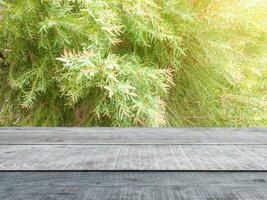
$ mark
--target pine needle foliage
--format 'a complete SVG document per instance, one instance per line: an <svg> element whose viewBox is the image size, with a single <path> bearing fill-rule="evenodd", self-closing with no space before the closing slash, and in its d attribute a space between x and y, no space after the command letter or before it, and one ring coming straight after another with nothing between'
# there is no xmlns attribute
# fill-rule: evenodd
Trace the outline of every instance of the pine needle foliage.
<svg viewBox="0 0 267 200"><path fill-rule="evenodd" d="M130 23L127 9L121 8L120 3L116 4L112 1L77 1L49 0L45 1L37 0L19 0L17 1L4 3L2 26L3 26L1 35L3 39L1 46L6 66L2 73L6 73L5 84L8 88L4 94L1 118L3 125L9 125L13 120L14 125L57 126L63 125L116 126L158 126L165 123L165 115L163 98L167 96L167 90L171 83L171 76L170 69L160 69L152 59L147 60L134 51L124 47L124 42L132 48L136 48L124 29L123 21ZM134 1L130 1L126 4L129 8L136 9ZM146 40L159 40L151 33ZM140 38L148 35L148 31L144 31ZM5 99L11 104L5 105ZM124 13L122 17L118 15Z"/></svg>
<svg viewBox="0 0 267 200"><path fill-rule="evenodd" d="M170 96L168 104L169 122L171 126L199 126L212 127L216 126L229 127L236 127L267 126L267 97L266 93L267 79L267 65L266 61L267 51L267 23L266 16L267 6L266 1L248 1L192 1L193 8L195 15L191 21L191 26L184 29L184 40L186 49L186 56L182 62L182 66L175 76L175 81L176 85L173 89ZM176 17L170 13L173 17L176 22Z"/></svg>
<svg viewBox="0 0 267 200"><path fill-rule="evenodd" d="M66 0L3 0L0 5L0 125L6 126L153 126L267 126L267 98L266 94L267 80L266 51L267 52L266 14L267 9L265 0L228 0L222 1L210 0Z"/></svg>
<svg viewBox="0 0 267 200"><path fill-rule="evenodd" d="M93 99L94 104L91 111L94 115L93 119L101 120L102 126L105 121L112 122L111 126L130 126L134 125L147 126L157 126L165 122L164 115L164 104L160 97L166 95L167 90L171 81L171 73L163 69L157 69L151 64L149 67L141 65L138 57L133 55L121 56L119 57L114 54L110 54L105 57L100 53L98 48L91 48L86 51L78 54L70 52L65 52L63 57L58 59L63 62L65 67L60 73L58 80L62 94L68 97L70 105L74 105L85 97Z"/></svg>

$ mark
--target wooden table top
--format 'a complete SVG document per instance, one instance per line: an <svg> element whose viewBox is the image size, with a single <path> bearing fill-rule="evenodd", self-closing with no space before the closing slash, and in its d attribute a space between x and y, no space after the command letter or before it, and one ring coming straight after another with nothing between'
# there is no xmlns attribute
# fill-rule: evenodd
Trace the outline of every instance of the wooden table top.
<svg viewBox="0 0 267 200"><path fill-rule="evenodd" d="M187 200L234 200L267 199L267 129L241 129L203 128L197 129L185 128L181 129L171 128L128 128L124 129L118 128L0 128L0 199L23 199L27 200L52 199L97 199L102 200L117 199L172 200L176 199Z"/></svg>

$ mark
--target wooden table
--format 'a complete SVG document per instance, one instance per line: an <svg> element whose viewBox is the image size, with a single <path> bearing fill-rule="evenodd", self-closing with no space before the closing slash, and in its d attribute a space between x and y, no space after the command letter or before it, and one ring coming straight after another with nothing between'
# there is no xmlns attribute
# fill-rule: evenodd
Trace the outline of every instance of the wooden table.
<svg viewBox="0 0 267 200"><path fill-rule="evenodd" d="M41 199L97 199L101 200L118 199L141 199L148 200L157 199L206 200L267 199L267 129L203 129L179 129L169 128L165 129L133 128L122 129L114 128L1 128L0 133L0 200L26 199L24 200Z"/></svg>

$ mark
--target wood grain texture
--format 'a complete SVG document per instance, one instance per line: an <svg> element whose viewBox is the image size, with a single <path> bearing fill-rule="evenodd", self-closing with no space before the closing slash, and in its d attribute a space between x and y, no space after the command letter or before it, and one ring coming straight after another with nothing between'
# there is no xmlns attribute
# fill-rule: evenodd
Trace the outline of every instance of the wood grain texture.
<svg viewBox="0 0 267 200"><path fill-rule="evenodd" d="M118 200L201 200L267 200L267 172L258 172L257 170L267 171L267 129L185 129L169 129L130 128L126 129L110 128L0 128L0 178L0 200ZM220 172L220 170L233 170L236 172ZM178 170L193 170L193 172L183 172ZM194 170L205 170L210 172L198 172ZM163 170L177 170L176 172L162 171ZM98 170L102 172L93 172L89 170ZM128 172L116 170L133 170ZM134 172L134 170L148 170L144 171ZM65 170L75 170L75 172ZM78 170L88 170L82 172ZM110 172L100 170L109 170Z"/></svg>
<svg viewBox="0 0 267 200"><path fill-rule="evenodd" d="M267 145L0 145L0 170L267 170Z"/></svg>
<svg viewBox="0 0 267 200"><path fill-rule="evenodd" d="M219 172L214 173L212 172L41 172L0 172L0 199L3 200L267 200L267 173L261 172L256 172L252 173L246 172L239 173Z"/></svg>
<svg viewBox="0 0 267 200"><path fill-rule="evenodd" d="M0 128L0 144L4 145L13 144L127 144L202 144L267 144L267 129L261 128L246 129L224 128L194 128L196 129L188 128L180 128L182 129L174 128Z"/></svg>

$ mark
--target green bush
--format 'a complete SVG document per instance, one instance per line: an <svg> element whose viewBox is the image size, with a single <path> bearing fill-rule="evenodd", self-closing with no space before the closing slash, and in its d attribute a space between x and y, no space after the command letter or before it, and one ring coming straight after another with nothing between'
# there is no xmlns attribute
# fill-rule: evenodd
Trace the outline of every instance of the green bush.
<svg viewBox="0 0 267 200"><path fill-rule="evenodd" d="M0 84L0 125L5 126L175 126L267 126L267 100L266 94L267 80L266 57L266 6L263 0L256 1L248 0L244 1L180 0L94 0L87 1L78 0L15 0L11 1L3 1L0 10Z"/></svg>
<svg viewBox="0 0 267 200"><path fill-rule="evenodd" d="M192 22L190 27L185 28L185 40L186 56L182 62L182 66L175 76L175 86L172 91L168 103L169 125L174 126L198 126L211 127L215 126L230 127L238 127L267 126L267 97L266 93L267 81L267 64L266 59L267 51L266 16L267 6L264 1L227 1L206 1L205 7L198 15L201 19L197 21L196 17ZM194 1L200 3L205 1Z"/></svg>

